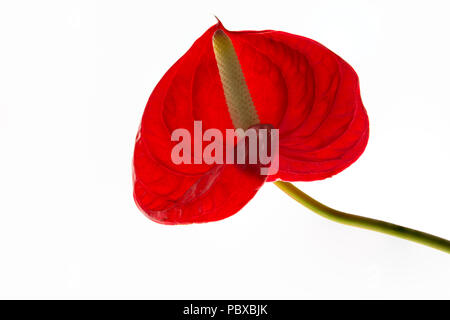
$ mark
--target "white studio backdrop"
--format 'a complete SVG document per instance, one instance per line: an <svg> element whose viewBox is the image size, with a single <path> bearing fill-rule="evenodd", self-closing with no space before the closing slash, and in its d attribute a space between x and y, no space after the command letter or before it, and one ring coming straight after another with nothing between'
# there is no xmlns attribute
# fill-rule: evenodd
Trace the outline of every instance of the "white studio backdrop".
<svg viewBox="0 0 450 320"><path fill-rule="evenodd" d="M362 97L370 118L371 134L366 151L358 161L339 175L323 181L295 184L313 197L340 210L385 220L450 239L450 215L448 190L450 154L450 77L449 3L445 1L178 1L5 1L0 2L0 298L204 298L264 299L339 298L450 298L450 256L430 248L391 237L330 222L308 211L271 184L265 185L251 202L235 216L219 222L187 226L163 226L150 221L139 212L132 198L131 163L135 136L148 96L166 71L215 20L216 14L230 30L276 29L310 37L322 43L348 61L360 75Z"/></svg>

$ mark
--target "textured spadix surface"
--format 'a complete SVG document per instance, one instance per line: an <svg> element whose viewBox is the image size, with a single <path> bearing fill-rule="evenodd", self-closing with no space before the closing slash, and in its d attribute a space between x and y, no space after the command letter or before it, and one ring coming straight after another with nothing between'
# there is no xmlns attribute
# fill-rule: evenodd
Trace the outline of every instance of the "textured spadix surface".
<svg viewBox="0 0 450 320"><path fill-rule="evenodd" d="M235 213L253 197L266 178L235 165L174 164L171 159L171 151L176 142L170 140L172 131L178 128L185 128L193 132L194 120L202 120L204 130L215 127L225 133L226 128L234 128L221 80L212 42L213 34L221 28L231 40L260 123L272 125L280 130L279 153L279 171L276 175L267 177L267 182L279 179L290 181L309 181L327 178L345 169L361 155L367 143L369 131L368 119L360 97L358 78L354 70L342 59L320 44L308 38L277 31L253 31L229 32L218 24L206 31L180 59L167 72L153 91L146 107L137 137L134 158L134 196L137 204L146 215L157 222L170 224L204 222L222 219Z"/></svg>

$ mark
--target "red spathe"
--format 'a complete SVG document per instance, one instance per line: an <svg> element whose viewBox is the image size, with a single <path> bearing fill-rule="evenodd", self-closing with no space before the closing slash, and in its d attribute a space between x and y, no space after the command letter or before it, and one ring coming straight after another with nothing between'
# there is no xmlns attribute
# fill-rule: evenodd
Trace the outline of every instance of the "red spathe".
<svg viewBox="0 0 450 320"><path fill-rule="evenodd" d="M212 35L222 24L217 24L206 31L180 59L167 72L153 91L146 107L137 137L134 158L134 197L137 204L148 217L156 222L168 224L181 224L207 222L223 219L237 212L253 197L264 182L279 179L287 181L307 181L318 180L333 176L352 164L363 152L368 141L369 129L368 117L361 100L357 75L350 65L324 46L308 38L277 31L226 31L235 47L251 96L262 124L270 124L279 129L279 170L277 174L267 177L256 174L242 166L227 164L174 164L171 159L172 148L179 142L171 142L171 133L177 128L186 128L193 133L194 120L202 120L203 130L211 128L221 129L225 137L225 129L232 129L233 125L229 115L212 46Z"/></svg>

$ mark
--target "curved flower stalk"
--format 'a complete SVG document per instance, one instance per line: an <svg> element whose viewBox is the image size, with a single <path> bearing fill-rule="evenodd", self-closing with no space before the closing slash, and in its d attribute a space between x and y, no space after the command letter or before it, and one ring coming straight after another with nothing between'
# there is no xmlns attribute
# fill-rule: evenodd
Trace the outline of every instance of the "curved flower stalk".
<svg viewBox="0 0 450 320"><path fill-rule="evenodd" d="M342 212L329 207L312 198L297 188L289 182L277 181L274 184L294 199L309 209L323 217L336 222L347 225L384 233L389 235L416 242L442 251L450 254L450 241L433 235L416 230L397 225L387 222Z"/></svg>

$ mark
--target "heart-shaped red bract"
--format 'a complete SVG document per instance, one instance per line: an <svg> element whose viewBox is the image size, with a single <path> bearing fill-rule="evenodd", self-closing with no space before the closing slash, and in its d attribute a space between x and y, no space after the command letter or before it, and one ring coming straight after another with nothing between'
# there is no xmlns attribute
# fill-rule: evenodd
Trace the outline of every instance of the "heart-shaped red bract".
<svg viewBox="0 0 450 320"><path fill-rule="evenodd" d="M171 141L171 133L177 128L185 128L192 132L194 120L202 120L203 129L216 128L222 131L234 128L228 110L212 45L212 37L215 31L223 26L219 23L206 31L180 59L167 72L153 91L146 107L137 137L134 158L134 195L137 205L152 220L166 224L182 224L214 221L225 218L237 212L251 199L266 180L305 181L319 180L335 175L353 163L363 152L368 141L369 129L368 117L361 100L357 75L349 64L321 44L307 38L279 31L225 31L233 43L261 123L270 124L279 129L279 170L277 174L267 177L255 174L237 165L227 164L174 164L171 159L171 150L177 142Z"/></svg>

